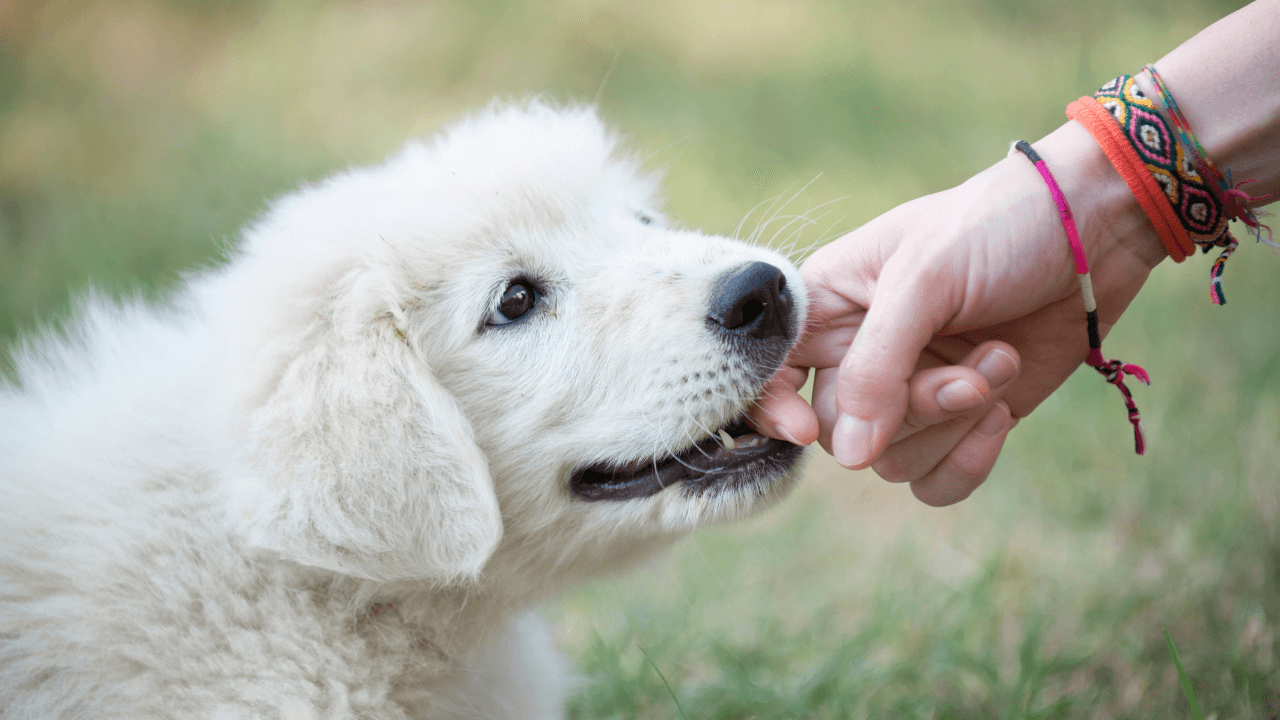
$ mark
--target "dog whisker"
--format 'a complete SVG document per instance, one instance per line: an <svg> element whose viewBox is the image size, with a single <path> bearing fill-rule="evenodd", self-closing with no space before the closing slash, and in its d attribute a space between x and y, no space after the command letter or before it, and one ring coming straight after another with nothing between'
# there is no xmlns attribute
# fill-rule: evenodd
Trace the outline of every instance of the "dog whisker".
<svg viewBox="0 0 1280 720"><path fill-rule="evenodd" d="M692 413L685 409L685 414L688 420L692 422L696 425L705 433L704 438L715 436L716 432L709 429L698 420ZM712 457L700 448L699 441L693 438L686 427L684 430L685 434L693 444L704 456L710 459Z"/></svg>
<svg viewBox="0 0 1280 720"><path fill-rule="evenodd" d="M817 224L820 220L831 214L831 209L818 215L811 217L807 217L805 221L798 227L792 230L779 244L778 252L786 256L794 249L806 229ZM819 206L806 213L815 211L822 206Z"/></svg>
<svg viewBox="0 0 1280 720"><path fill-rule="evenodd" d="M740 235L743 227L745 223L757 209L760 209L765 203L776 202L781 196L781 195L761 201L742 217L731 236L734 240L743 240Z"/></svg>
<svg viewBox="0 0 1280 720"><path fill-rule="evenodd" d="M712 456L700 447L700 442L689 433L687 428L684 428L684 435L690 440L692 447L705 457L711 460Z"/></svg>
<svg viewBox="0 0 1280 720"><path fill-rule="evenodd" d="M756 244L763 227L767 227L768 223L772 222L772 216L775 211L775 207L777 204L794 185L792 182L778 195L772 198L768 208L761 213L760 219L752 232L745 241L752 244Z"/></svg>
<svg viewBox="0 0 1280 720"><path fill-rule="evenodd" d="M803 233L805 229L815 224L817 220L809 218L805 215L791 216L789 221L776 230L770 241L771 249L785 257L789 251L795 244L794 240ZM797 226L787 231L793 225Z"/></svg>
<svg viewBox="0 0 1280 720"><path fill-rule="evenodd" d="M783 211L796 199L815 182L821 177L823 173L819 173L806 183L794 194L775 211L775 214ZM771 217L765 224L765 228L776 219ZM791 189L789 185L788 190Z"/></svg>
<svg viewBox="0 0 1280 720"><path fill-rule="evenodd" d="M848 215L842 215L829 226L826 232L810 245L810 249L815 249L828 243L851 232L855 228L850 228L833 232L833 228L845 219ZM798 259L788 256L788 259L794 262Z"/></svg>
<svg viewBox="0 0 1280 720"><path fill-rule="evenodd" d="M806 227L813 222L829 214L829 211L814 218L808 218L809 214L829 205L848 199L850 196L846 195L825 202L815 206L798 215L787 217L802 218L806 218L811 221L806 223L801 227ZM771 246L774 238L776 238L781 229L785 229L787 225L792 224L789 222L775 233L769 244Z"/></svg>

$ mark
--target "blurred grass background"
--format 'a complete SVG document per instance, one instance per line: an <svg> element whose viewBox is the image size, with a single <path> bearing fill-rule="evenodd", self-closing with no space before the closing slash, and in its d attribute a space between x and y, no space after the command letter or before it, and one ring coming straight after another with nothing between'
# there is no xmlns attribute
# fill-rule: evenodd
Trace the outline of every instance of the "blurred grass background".
<svg viewBox="0 0 1280 720"><path fill-rule="evenodd" d="M372 161L496 96L593 100L653 167L667 169L670 214L679 222L728 234L754 205L823 174L796 202L803 208L831 200L833 230L851 229L900 202L955 184L1003 155L1012 139L1036 139L1061 123L1065 102L1159 56L1240 4L1213 1L887 0L636 0L357 2L148 0L107 2L0 1L0 342L64 313L70 297L92 282L112 292L164 293L187 270L212 260L273 195L345 165ZM868 473L848 473L817 452L802 490L783 507L752 523L701 532L654 569L581 589L550 611L584 678L569 707L572 718L673 718L677 707L640 649L662 670L689 718L1189 718L1161 632L1169 628L1205 710L1219 719L1280 717L1280 442L1280 332L1274 316L1280 258L1251 245L1229 265L1227 307L1208 304L1206 258L1159 269L1109 341L1113 353L1146 365L1155 385L1137 391L1153 447L1146 459L1134 457L1115 394L1092 377L1076 377L1017 429L988 485L956 508L930 509Z"/></svg>

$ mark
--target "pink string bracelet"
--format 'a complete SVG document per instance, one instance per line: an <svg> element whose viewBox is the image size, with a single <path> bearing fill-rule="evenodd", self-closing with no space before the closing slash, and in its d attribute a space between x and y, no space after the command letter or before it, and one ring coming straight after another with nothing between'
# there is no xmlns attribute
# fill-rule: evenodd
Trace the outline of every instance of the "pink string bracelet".
<svg viewBox="0 0 1280 720"><path fill-rule="evenodd" d="M1019 139L1013 146L1031 160L1049 189L1056 205L1071 247L1086 313L1089 350L1085 363L1102 374L1107 382L1116 386L1124 397L1130 422L1134 429L1136 451L1139 456L1145 454L1145 444L1144 431L1138 409L1131 393L1124 382L1125 374L1131 375L1146 385L1150 384L1149 376L1142 367L1117 360L1106 360L1101 352L1101 337L1096 303L1087 260L1069 204L1046 164L1028 142Z"/></svg>

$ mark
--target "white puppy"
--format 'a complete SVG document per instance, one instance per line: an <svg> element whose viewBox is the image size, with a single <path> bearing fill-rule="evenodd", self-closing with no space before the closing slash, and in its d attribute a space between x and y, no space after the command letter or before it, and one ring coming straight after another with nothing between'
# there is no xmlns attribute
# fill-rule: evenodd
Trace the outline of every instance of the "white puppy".
<svg viewBox="0 0 1280 720"><path fill-rule="evenodd" d="M191 278L168 306L118 305L90 296L63 338L46 333L15 352L16 381L0 387L0 718L558 718L569 673L531 609L584 578L633 564L702 525L743 517L775 503L793 484L801 448L751 433L740 419L792 345L806 313L798 273L782 256L732 240L665 227L654 210L655 182L615 155L615 143L591 110L497 106L403 150L382 165L345 172L283 198L249 229L225 265Z"/></svg>

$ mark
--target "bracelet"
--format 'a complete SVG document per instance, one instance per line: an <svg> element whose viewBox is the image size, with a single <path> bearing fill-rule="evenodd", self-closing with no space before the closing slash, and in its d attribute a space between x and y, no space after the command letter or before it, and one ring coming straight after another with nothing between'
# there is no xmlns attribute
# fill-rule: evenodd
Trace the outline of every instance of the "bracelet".
<svg viewBox="0 0 1280 720"><path fill-rule="evenodd" d="M1255 181L1246 179L1233 187L1229 179L1230 169L1226 178L1213 164L1191 129L1190 125L1163 79L1152 64L1147 64L1143 68L1157 92L1170 120L1177 130L1198 175L1215 188L1224 208L1231 219L1240 220L1260 236L1260 229L1271 230L1258 222L1256 213L1247 203L1269 199L1270 195L1252 198L1238 187Z"/></svg>
<svg viewBox="0 0 1280 720"><path fill-rule="evenodd" d="M1195 246L1216 243L1228 230L1228 219L1217 193L1196 170L1196 154L1194 149L1179 139L1163 118L1153 102L1142 93L1131 76L1122 75L1103 85L1095 94L1095 98L1108 111L1123 130L1127 139L1164 193L1179 221Z"/></svg>
<svg viewBox="0 0 1280 720"><path fill-rule="evenodd" d="M1176 262L1182 262L1195 248L1165 195L1129 141L1126 134L1115 121L1110 113L1094 97L1084 96L1066 106L1066 115L1089 131L1124 180L1150 220L1170 256Z"/></svg>
<svg viewBox="0 0 1280 720"><path fill-rule="evenodd" d="M1192 243L1207 252L1214 247L1225 248L1211 269L1211 299L1214 304L1226 304L1220 281L1226 261L1239 245L1229 231L1228 215L1224 199L1210 178L1218 172L1209 165L1202 149L1182 131L1175 135L1154 103L1142 93L1131 76L1122 75L1103 85L1094 95L1123 129L1131 145L1143 159L1147 169L1160 186ZM1174 120L1174 126L1182 130Z"/></svg>
<svg viewBox="0 0 1280 720"><path fill-rule="evenodd" d="M1150 384L1149 376L1142 367L1117 360L1106 360L1101 352L1101 336L1096 303L1086 256L1067 200L1045 162L1025 140L1019 140L1013 146L1028 158L1036 168L1050 191L1056 205L1074 257L1075 269L1080 286L1085 309L1089 350L1085 363L1100 372L1107 382L1117 386L1124 397L1130 422L1134 429L1136 454L1141 455L1145 454L1144 430L1136 403L1123 380L1127 373L1146 385Z"/></svg>
<svg viewBox="0 0 1280 720"><path fill-rule="evenodd" d="M1269 199L1270 195L1254 198L1239 188L1254 181L1245 179L1233 187L1230 181L1230 168L1226 178L1213 164L1191 129L1190 125L1163 79L1152 64L1146 64L1143 69L1160 99L1170 121L1177 130L1179 137L1179 149L1184 151L1179 153L1179 173L1190 182L1202 184L1218 203L1227 217L1241 221L1249 228L1256 240L1277 247L1272 240L1271 229L1258 220L1258 214L1247 203ZM1211 298L1215 304L1226 304L1221 285L1221 277L1227 260L1238 246L1238 241L1226 230L1227 220L1225 216L1221 222L1224 230L1209 243L1193 237L1194 241L1207 253L1211 247L1224 247L1223 251L1215 261L1211 271ZM1263 241L1262 230L1267 231L1267 239Z"/></svg>

